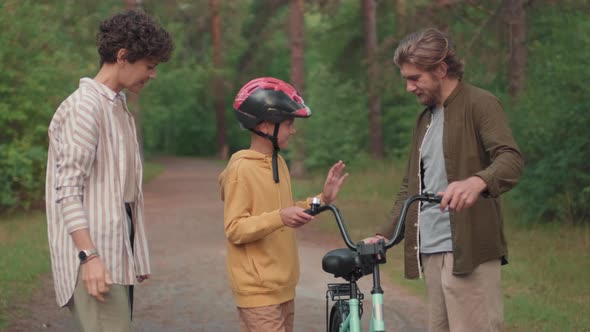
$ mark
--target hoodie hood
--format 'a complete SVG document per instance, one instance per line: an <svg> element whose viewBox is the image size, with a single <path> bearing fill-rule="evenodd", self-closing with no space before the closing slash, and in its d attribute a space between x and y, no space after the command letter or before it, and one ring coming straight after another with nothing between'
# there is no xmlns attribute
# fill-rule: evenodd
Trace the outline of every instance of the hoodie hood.
<svg viewBox="0 0 590 332"><path fill-rule="evenodd" d="M272 156L272 154L266 154L250 149L244 149L246 150L242 150L238 151L232 155L228 163L228 166L232 164L232 163L242 159L257 160L263 161L266 159L270 159Z"/></svg>
<svg viewBox="0 0 590 332"><path fill-rule="evenodd" d="M223 185L228 181L237 181L240 177L240 173L249 170L259 172L268 172L269 179L272 179L272 154L266 154L249 149L241 150L232 155L224 171L219 175L219 181L221 188L227 187ZM239 167L243 161L247 161L247 167ZM224 193L222 188L221 195L222 200L224 200ZM282 156L278 155L278 159L282 159Z"/></svg>

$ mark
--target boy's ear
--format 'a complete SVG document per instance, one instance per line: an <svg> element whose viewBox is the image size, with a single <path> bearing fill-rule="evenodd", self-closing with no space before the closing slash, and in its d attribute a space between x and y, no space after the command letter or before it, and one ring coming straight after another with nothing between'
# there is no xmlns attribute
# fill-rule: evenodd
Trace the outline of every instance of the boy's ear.
<svg viewBox="0 0 590 332"><path fill-rule="evenodd" d="M266 122L261 122L256 126L256 130L266 134L272 134L272 132L269 132L272 130L271 125L270 123Z"/></svg>

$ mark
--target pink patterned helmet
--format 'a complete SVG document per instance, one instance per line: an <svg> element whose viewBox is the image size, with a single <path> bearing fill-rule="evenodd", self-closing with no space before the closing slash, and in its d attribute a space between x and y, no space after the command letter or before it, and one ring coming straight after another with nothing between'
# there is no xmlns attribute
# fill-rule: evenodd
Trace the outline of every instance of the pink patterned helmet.
<svg viewBox="0 0 590 332"><path fill-rule="evenodd" d="M303 100L297 91L289 84L279 79L268 77L252 79L241 88L236 97L233 106L237 116L238 120L244 128L253 129L261 122L279 123L291 118L299 117L302 118L307 118L311 116L311 110L304 104Z"/></svg>

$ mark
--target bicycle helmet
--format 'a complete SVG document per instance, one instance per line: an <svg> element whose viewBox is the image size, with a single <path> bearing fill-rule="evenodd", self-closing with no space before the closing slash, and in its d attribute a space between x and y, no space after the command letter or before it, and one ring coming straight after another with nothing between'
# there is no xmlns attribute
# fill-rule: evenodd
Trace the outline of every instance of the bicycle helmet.
<svg viewBox="0 0 590 332"><path fill-rule="evenodd" d="M304 104L303 100L296 90L289 84L281 80L270 77L262 77L250 81L241 88L236 97L233 105L238 119L244 128L253 129L261 122L279 123L288 119L297 117L306 118L311 116L311 110Z"/></svg>
<svg viewBox="0 0 590 332"><path fill-rule="evenodd" d="M280 123L291 118L307 118L311 116L311 109L304 104L303 100L297 91L289 84L279 79L268 77L262 77L251 80L241 88L236 97L233 106L238 120L242 126L258 135L269 139L273 144L274 149L273 154L273 174L274 180L277 184L279 180L277 162L277 154L280 150L277 139L280 126ZM261 132L255 129L258 124L263 122L268 122L275 124L273 136Z"/></svg>

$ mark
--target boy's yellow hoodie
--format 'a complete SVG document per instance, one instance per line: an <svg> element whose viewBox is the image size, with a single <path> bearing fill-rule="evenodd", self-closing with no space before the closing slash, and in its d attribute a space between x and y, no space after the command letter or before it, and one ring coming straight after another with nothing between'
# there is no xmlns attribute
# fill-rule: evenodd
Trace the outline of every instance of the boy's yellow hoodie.
<svg viewBox="0 0 590 332"><path fill-rule="evenodd" d="M224 202L224 227L227 240L227 268L232 290L238 307L247 308L279 304L294 299L296 286L299 278L299 260L295 229L285 226L279 214L280 209L296 205L308 209L310 200L295 203L292 198L291 183L288 169L284 159L279 154L278 165L280 183L274 183L272 172L272 155L268 155L252 150L242 150L235 153L220 176L221 197Z"/></svg>

